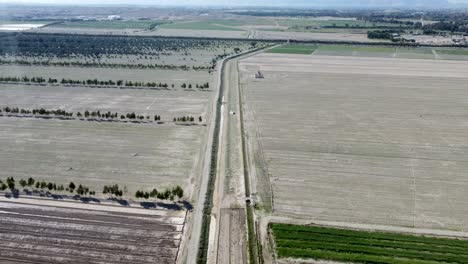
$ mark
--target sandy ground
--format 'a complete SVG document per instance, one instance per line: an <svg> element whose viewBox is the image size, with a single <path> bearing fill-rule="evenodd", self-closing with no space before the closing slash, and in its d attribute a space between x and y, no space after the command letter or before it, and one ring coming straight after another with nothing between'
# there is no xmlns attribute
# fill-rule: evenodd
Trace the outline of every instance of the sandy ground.
<svg viewBox="0 0 468 264"><path fill-rule="evenodd" d="M464 231L468 226L465 220L468 214L466 189L468 182L463 172L467 170L468 164L463 158L468 140L464 134L466 127L463 98L468 96L466 89L468 63L456 61L435 61L411 59L330 57L264 54L241 61L242 78L247 102L258 126L257 134L262 146L273 187L274 199L274 215L294 217L314 221L328 221ZM256 80L253 73L261 69L267 77L263 80Z"/></svg>
<svg viewBox="0 0 468 264"><path fill-rule="evenodd" d="M16 199L9 199L2 197L0 201L0 221L2 228L0 235L1 241L0 262L5 263L98 263L175 263L185 218L185 211L159 210L151 210L100 205L93 205L80 203L50 200L41 200L24 198Z"/></svg>

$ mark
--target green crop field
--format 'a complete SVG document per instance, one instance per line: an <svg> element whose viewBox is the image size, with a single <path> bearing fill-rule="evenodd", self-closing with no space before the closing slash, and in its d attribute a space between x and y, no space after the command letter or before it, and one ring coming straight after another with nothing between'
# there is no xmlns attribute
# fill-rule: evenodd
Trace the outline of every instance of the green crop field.
<svg viewBox="0 0 468 264"><path fill-rule="evenodd" d="M167 24L161 26L161 28L172 29L179 29L200 30L214 30L233 31L242 31L242 29L239 29L228 26L224 26L216 23L212 21L193 21L191 22L183 22Z"/></svg>
<svg viewBox="0 0 468 264"><path fill-rule="evenodd" d="M269 53L276 53L295 54L310 54L314 52L317 47L316 45L281 45L283 46L276 47L271 49L266 52Z"/></svg>
<svg viewBox="0 0 468 264"><path fill-rule="evenodd" d="M442 238L391 233L361 231L311 226L304 226L281 224L270 224L275 239L277 255L281 258L308 258L326 260L362 263L412 264L427 263L468 263L468 240Z"/></svg>

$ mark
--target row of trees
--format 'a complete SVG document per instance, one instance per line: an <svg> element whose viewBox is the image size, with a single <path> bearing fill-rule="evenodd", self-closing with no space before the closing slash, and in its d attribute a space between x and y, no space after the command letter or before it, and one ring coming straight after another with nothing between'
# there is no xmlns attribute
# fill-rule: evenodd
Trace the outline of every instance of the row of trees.
<svg viewBox="0 0 468 264"><path fill-rule="evenodd" d="M180 199L184 196L184 192L182 188L178 185L177 186L171 189L167 189L161 192L160 192L155 188L154 188L149 192L142 191L140 190L136 191L135 196L137 198L145 198L143 199L155 198L163 200L168 200L168 199L172 201L176 198Z"/></svg>
<svg viewBox="0 0 468 264"><path fill-rule="evenodd" d="M200 84L196 84L195 87L199 89L207 89L209 88L209 84L207 81L206 83ZM181 86L181 88L187 88L191 89L193 88L192 84L189 83L188 85L185 83L184 82Z"/></svg>
<svg viewBox="0 0 468 264"><path fill-rule="evenodd" d="M67 61L60 62L54 61L45 60L41 61L37 61L21 60L16 59L14 60L0 60L0 64L16 65L31 66L48 66L71 67L80 67L87 68L91 67L96 68L114 68L137 69L151 69L174 70L185 70L183 71L193 70L200 71L205 70L209 70L212 66L194 66L180 65L158 64L133 64L98 62Z"/></svg>
<svg viewBox="0 0 468 264"><path fill-rule="evenodd" d="M7 106L3 108L3 111L7 113L14 113L18 114L19 113L23 114L44 115L54 115L59 116L72 117L73 113L72 112L68 112L64 110L59 109L53 110L47 110L43 108L37 109L32 109L32 110L15 107L11 107L11 108ZM1 114L2 110L0 110Z"/></svg>
<svg viewBox="0 0 468 264"><path fill-rule="evenodd" d="M52 110L48 110L43 108L35 109L29 110L31 109L26 109L15 107L11 107L7 106L2 109L0 109L0 113L5 112L5 113L20 114L47 115L46 116L52 115L57 116L69 117L73 117L74 113L59 109ZM100 111L92 111L86 110L82 113L77 111L76 116L79 118L93 118L114 119L118 119L120 115L116 112L112 114L110 111L101 113ZM140 115L133 112L125 115L121 114L120 117L121 120L129 119L130 120L149 120L152 118L149 116ZM154 115L151 120L157 121L161 121L161 115Z"/></svg>
<svg viewBox="0 0 468 264"><path fill-rule="evenodd" d="M26 76L22 77L0 77L0 82L30 83L34 83L41 84L45 83L52 84L67 84L71 85L106 86L130 87L167 88L173 88L176 86L173 84L170 85L166 83L129 81L119 80L114 81L112 80L100 80L96 79L79 80L67 79L63 78L59 81L60 80L54 78L50 78L46 79L42 77L34 77L30 78ZM209 88L209 83L207 82L202 84L195 84L195 87L201 89L205 89ZM181 86L183 88L192 88L192 84L183 83Z"/></svg>
<svg viewBox="0 0 468 264"><path fill-rule="evenodd" d="M18 184L23 188L29 187L39 189L45 189L49 191L57 191L61 192L64 191L72 193L76 192L79 195L95 195L96 193L87 186L80 184L78 185L71 181L67 186L61 185L51 182L40 181L30 177L27 180L23 179L18 180ZM176 197L179 199L183 198L184 192L182 188L178 185L171 189L166 189L160 192L155 188L151 192L146 192L138 190L135 194L135 198L145 198L143 199L155 198L163 200L169 200L173 201ZM122 197L125 191L120 188L118 184L112 185L105 185L102 192L103 194L112 195L118 197ZM13 177L8 177L5 182L0 181L0 190L4 191L5 189L15 190L16 182Z"/></svg>
<svg viewBox="0 0 468 264"><path fill-rule="evenodd" d="M185 116L181 117L175 117L173 118L173 122L194 122L195 120L196 119L192 116ZM200 116L199 115L198 121L201 122L203 121L202 117Z"/></svg>
<svg viewBox="0 0 468 264"><path fill-rule="evenodd" d="M110 186L105 185L103 188L103 194L109 194L114 195L118 197L122 197L123 195L123 190L121 190L117 184L113 184L115 185L108 185Z"/></svg>
<svg viewBox="0 0 468 264"><path fill-rule="evenodd" d="M46 190L51 191L66 191L71 193L75 192L80 195L95 195L95 191L90 190L89 187L80 184L78 187L72 182L66 187L63 185L59 185L53 182L47 182L43 180L41 181L36 181L34 178L30 177L27 180L23 179L18 180L18 184L23 188L29 187L33 188ZM16 180L12 177L8 177L5 184L0 179L0 190L5 190L8 188L11 190L15 190L16 184Z"/></svg>

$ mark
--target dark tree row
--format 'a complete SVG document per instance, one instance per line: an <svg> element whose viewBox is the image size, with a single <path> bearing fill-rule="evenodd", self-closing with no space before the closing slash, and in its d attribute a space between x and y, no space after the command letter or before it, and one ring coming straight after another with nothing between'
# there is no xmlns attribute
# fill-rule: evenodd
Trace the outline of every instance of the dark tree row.
<svg viewBox="0 0 468 264"><path fill-rule="evenodd" d="M137 198L145 198L143 199L155 198L163 200L169 200L173 201L175 197L179 197L177 198L180 199L184 196L184 192L182 188L179 186L177 186L171 189L167 189L161 192L159 192L155 187L152 191L148 192L145 192L140 190L136 191L135 196Z"/></svg>
<svg viewBox="0 0 468 264"><path fill-rule="evenodd" d="M195 87L199 89L207 89L209 88L209 84L207 81L206 83L200 84L196 84ZM186 88L191 89L193 88L192 84L188 83L190 84L183 83L181 86L181 88Z"/></svg>
<svg viewBox="0 0 468 264"><path fill-rule="evenodd" d="M196 119L192 116L185 116L181 117L175 117L173 118L173 122L194 122L195 120ZM201 121L202 123L202 118L200 115L198 119L200 123Z"/></svg>
<svg viewBox="0 0 468 264"><path fill-rule="evenodd" d="M0 60L0 64L14 65L35 66L49 66L72 67L76 67L113 68L141 69L153 69L176 70L208 70L212 68L212 66L194 66L190 67L185 65L156 64L129 64L117 63L95 62L91 62L69 61L65 62L41 61L36 61L18 60Z"/></svg>
<svg viewBox="0 0 468 264"><path fill-rule="evenodd" d="M36 180L30 176L27 180L23 179L19 179L18 184L23 188L29 187L32 188L41 189L45 189L49 191L49 192L54 191L66 191L71 193L75 192L80 195L95 195L95 191L90 190L89 187L80 184L78 187L72 182L66 187L63 185L59 185L53 182L47 182L43 180L42 181ZM6 179L6 183L3 183L0 179L0 190L5 190L8 188L13 191L16 186L16 182L13 177L9 177Z"/></svg>
<svg viewBox="0 0 468 264"><path fill-rule="evenodd" d="M122 197L123 195L123 190L121 190L117 184L113 184L115 185L108 185L110 186L105 185L103 188L103 194L107 194L114 195L118 197Z"/></svg>
<svg viewBox="0 0 468 264"><path fill-rule="evenodd" d="M47 110L43 108L37 109L32 109L32 110L15 107L10 108L8 106L3 108L3 111L7 113L19 113L23 114L44 115L52 115L59 116L72 117L73 113L72 112L68 112L64 110L59 109L53 110ZM1 114L2 110L0 110Z"/></svg>
<svg viewBox="0 0 468 264"><path fill-rule="evenodd" d="M35 109L30 110L16 107L11 107L7 106L2 109L0 109L0 113L4 112L10 114L8 113L17 114L23 114L44 115L48 116L50 115L68 117L73 117L74 113L59 109L53 110L48 110L43 108ZM86 110L82 113L80 112L76 112L76 117L81 118L93 118L114 119L118 119L119 115L117 112L113 113L109 111L108 112L92 111ZM162 116L158 115L154 115L153 117L136 114L132 112L125 115L121 114L120 117L121 120L129 119L130 120L149 120L160 121Z"/></svg>
<svg viewBox="0 0 468 264"><path fill-rule="evenodd" d="M112 80L100 80L96 79L78 80L68 79L62 78L60 81L54 78L50 78L46 79L42 77L34 77L30 78L26 76L22 77L0 77L0 82L30 83L36 83L40 84L44 83L53 84L59 84L79 85L98 86L96 85L105 86L132 87L167 88L170 86L166 83L129 81L119 80L114 81ZM202 84L196 84L195 87L201 89L205 89L209 88L209 83L207 82ZM181 86L183 88L192 88L192 84L183 83ZM170 87L174 89L174 84L171 84Z"/></svg>

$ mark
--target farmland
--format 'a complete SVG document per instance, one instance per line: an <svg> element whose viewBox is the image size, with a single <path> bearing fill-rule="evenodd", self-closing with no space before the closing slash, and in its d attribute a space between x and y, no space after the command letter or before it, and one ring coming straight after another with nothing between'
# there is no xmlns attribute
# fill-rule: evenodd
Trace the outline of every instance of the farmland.
<svg viewBox="0 0 468 264"><path fill-rule="evenodd" d="M468 163L461 158L468 138L462 133L466 128L463 110L465 92L467 62L457 61L438 61L411 59L393 59L334 56L271 54L266 53L243 60L240 65L247 120L246 124L258 176L255 184L259 197L269 197L262 190L268 190L266 179L270 180L273 192L273 215L292 217L314 221L330 221L458 230L466 229L466 182L463 175ZM266 79L255 79L253 73L261 69Z"/></svg>
<svg viewBox="0 0 468 264"><path fill-rule="evenodd" d="M370 57L393 58L424 59L451 60L468 60L468 50L465 48L454 48L450 49L444 48L414 47L395 46L341 45L316 45L294 44L289 44L276 47L267 51L269 53L300 54L311 54L316 55L339 56Z"/></svg>
<svg viewBox="0 0 468 264"><path fill-rule="evenodd" d="M1 215L0 220L1 225L0 262L5 263L111 263L175 263L182 235L185 214L185 210L170 210L162 208L151 210L129 207L123 208L109 205L87 204L76 202L25 198L19 199L8 199L3 196L0 200Z"/></svg>
<svg viewBox="0 0 468 264"><path fill-rule="evenodd" d="M215 22L205 21L186 21L182 22L174 23L162 25L160 28L173 29L180 29L201 30L218 30L237 31L241 31L241 29L236 28L221 24L216 24Z"/></svg>
<svg viewBox="0 0 468 264"><path fill-rule="evenodd" d="M3 147L0 153L0 185L2 194L9 197L19 194L19 199L7 198L0 200L0 207L4 208L5 220L13 223L3 235L10 239L3 244L9 248L20 248L21 252L0 253L0 260L41 262L48 258L55 263L63 263L74 257L77 263L103 263L110 259L115 263L174 263L179 255L185 259L189 248L182 241L200 236L189 221L184 234L186 212L191 218L192 203L202 210L203 201L199 195L203 177L207 176L209 155L208 142L212 125L218 61L222 58L266 45L259 42L153 37L24 33L3 33L0 42L0 143ZM40 233L34 234L22 230L34 230L40 223L43 227ZM244 216L235 214L241 228ZM68 238L54 237L60 232L68 234ZM18 220L20 214L28 215L28 219ZM86 211L93 210L96 214L95 218ZM24 183L34 178L36 184ZM129 207L140 210L136 215ZM242 260L247 258L246 252L242 252ZM125 243L120 243L123 237L129 240ZM106 234L100 236L98 229Z"/></svg>
<svg viewBox="0 0 468 264"><path fill-rule="evenodd" d="M271 53L277 53L296 54L310 54L316 50L317 46L315 45L281 45L283 46L276 47L271 49L266 52Z"/></svg>
<svg viewBox="0 0 468 264"><path fill-rule="evenodd" d="M52 27L75 28L101 29L140 29L149 30L163 24L168 23L163 21L147 20L138 21L140 20L127 21L115 20L114 21L110 20L108 21L85 21L67 22L57 23L50 26Z"/></svg>
<svg viewBox="0 0 468 264"><path fill-rule="evenodd" d="M271 227L276 243L277 255L282 258L292 257L295 258L310 258L337 261L364 263L444 263L448 262L453 263L466 263L468 259L467 251L468 247L468 240L451 239L390 233L371 232L341 229L313 226L300 226L281 224L272 224Z"/></svg>

